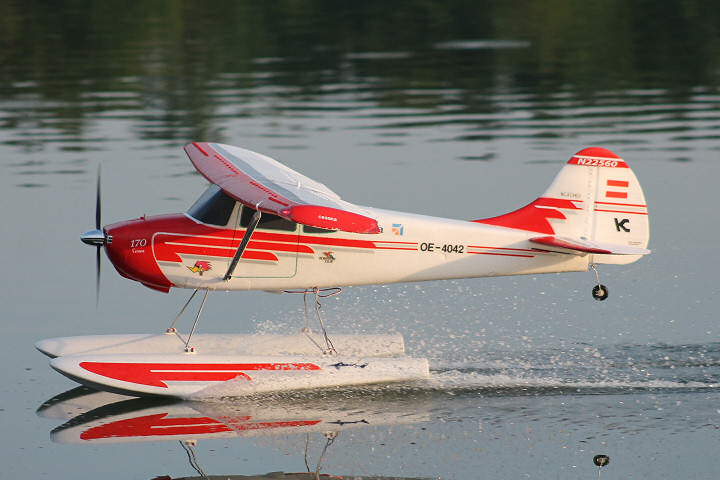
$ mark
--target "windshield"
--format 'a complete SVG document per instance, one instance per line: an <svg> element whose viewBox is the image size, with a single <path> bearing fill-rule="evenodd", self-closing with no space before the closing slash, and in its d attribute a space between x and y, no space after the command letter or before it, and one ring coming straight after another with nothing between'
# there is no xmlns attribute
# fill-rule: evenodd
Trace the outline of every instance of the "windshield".
<svg viewBox="0 0 720 480"><path fill-rule="evenodd" d="M236 202L234 199L226 195L218 186L213 184L209 187L187 212L190 216L199 221L208 224L220 226L226 226L228 223Z"/></svg>

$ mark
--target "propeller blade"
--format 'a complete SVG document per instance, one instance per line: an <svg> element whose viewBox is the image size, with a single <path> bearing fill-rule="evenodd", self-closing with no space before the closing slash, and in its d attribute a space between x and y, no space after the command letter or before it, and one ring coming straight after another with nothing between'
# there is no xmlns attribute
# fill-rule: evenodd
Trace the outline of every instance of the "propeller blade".
<svg viewBox="0 0 720 480"><path fill-rule="evenodd" d="M98 164L97 177L96 200L96 206L95 225L97 231L101 228L101 164Z"/></svg>
<svg viewBox="0 0 720 480"><path fill-rule="evenodd" d="M96 187L96 204L95 221L96 231L100 231L102 234L104 244L104 234L101 230L102 227L101 222L101 164L98 163ZM99 308L100 283L101 273L101 252L102 244L96 243L97 247L96 248L96 310L100 309Z"/></svg>
<svg viewBox="0 0 720 480"><path fill-rule="evenodd" d="M100 308L99 307L100 281L101 275L101 247L99 245L96 249L96 309Z"/></svg>

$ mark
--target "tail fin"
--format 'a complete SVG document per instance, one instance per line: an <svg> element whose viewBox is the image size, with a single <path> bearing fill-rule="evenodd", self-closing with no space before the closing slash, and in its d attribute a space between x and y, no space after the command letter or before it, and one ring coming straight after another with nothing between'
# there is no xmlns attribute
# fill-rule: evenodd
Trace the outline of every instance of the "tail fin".
<svg viewBox="0 0 720 480"><path fill-rule="evenodd" d="M501 216L475 221L485 224L523 230L539 235L528 238L535 249L582 255L592 254L591 263L629 264L648 252L649 228L647 208L643 192L635 175L621 158L609 150L598 147L589 147L575 154L561 170L549 188L536 200L523 208Z"/></svg>

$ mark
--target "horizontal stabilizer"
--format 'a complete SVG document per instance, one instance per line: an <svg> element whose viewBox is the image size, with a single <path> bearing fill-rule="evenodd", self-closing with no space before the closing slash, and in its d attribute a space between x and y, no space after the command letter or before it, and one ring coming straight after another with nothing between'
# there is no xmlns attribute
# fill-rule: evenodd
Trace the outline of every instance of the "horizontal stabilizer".
<svg viewBox="0 0 720 480"><path fill-rule="evenodd" d="M579 239L555 236L542 236L530 238L530 242L537 245L534 249L563 253L569 253L578 255L591 254L632 255L642 255L649 254L650 250L643 248L626 245L613 244L606 242L590 241L586 239Z"/></svg>

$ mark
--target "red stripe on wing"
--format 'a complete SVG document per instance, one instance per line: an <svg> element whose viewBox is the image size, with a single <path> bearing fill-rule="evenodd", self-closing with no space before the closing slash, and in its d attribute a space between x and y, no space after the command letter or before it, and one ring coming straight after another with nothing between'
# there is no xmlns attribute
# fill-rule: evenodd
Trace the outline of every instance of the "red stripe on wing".
<svg viewBox="0 0 720 480"><path fill-rule="evenodd" d="M381 231L376 220L362 215L347 211L329 207L309 205L296 205L289 208L288 212L290 219L294 222L321 228L368 234L379 234Z"/></svg>

